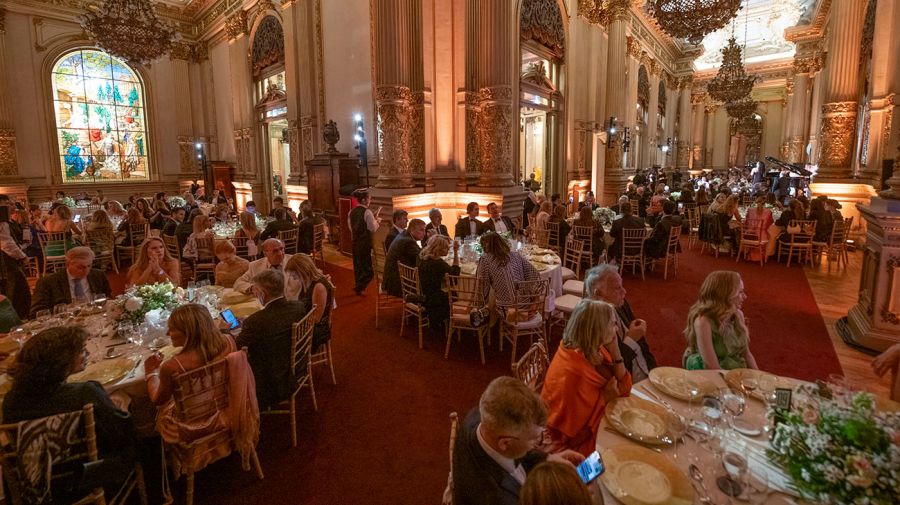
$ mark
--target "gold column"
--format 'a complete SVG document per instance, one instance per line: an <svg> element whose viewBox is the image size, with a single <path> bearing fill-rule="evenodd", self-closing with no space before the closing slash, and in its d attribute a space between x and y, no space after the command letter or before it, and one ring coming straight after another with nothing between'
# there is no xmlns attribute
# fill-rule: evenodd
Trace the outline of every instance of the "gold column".
<svg viewBox="0 0 900 505"><path fill-rule="evenodd" d="M794 84L793 75L787 79L785 90L785 105L782 111L781 137L782 141L780 147L780 152L779 157L783 160L787 160L789 156L790 130L790 125L792 118L792 110L794 102Z"/></svg>
<svg viewBox="0 0 900 505"><path fill-rule="evenodd" d="M626 42L627 54L626 58L625 93L625 105L632 104L630 107L624 106L626 116L618 118L623 125L629 127L633 133L637 122L636 111L634 106L637 102L637 86L638 74L642 52L640 44L634 37L626 36ZM631 155L627 157L625 170L626 175L634 173L635 158L633 149ZM608 74L606 79L610 80Z"/></svg>
<svg viewBox="0 0 900 505"><path fill-rule="evenodd" d="M285 45L285 80L290 153L290 174L287 183L294 185L305 184L306 176L305 162L315 157L316 145L320 140L320 118L323 116L319 106L324 107L324 93L321 87L320 78L322 74L321 62L317 57L317 33L319 21L317 15L320 5L319 0L287 0L282 5L282 11Z"/></svg>
<svg viewBox="0 0 900 505"><path fill-rule="evenodd" d="M676 145L676 168L680 171L685 171L689 169L692 144L692 93L691 86L693 77L689 75L678 78L679 100L678 104L680 120L679 120ZM670 118L673 122L675 118Z"/></svg>
<svg viewBox="0 0 900 505"><path fill-rule="evenodd" d="M824 104L822 108L822 124L821 128L819 170L816 178L816 182L828 182L834 180L848 179L852 177L852 156L856 135L857 109L857 98L859 87L859 73L860 43L863 27L866 2L855 0L833 0L829 16L827 41L829 70L824 84Z"/></svg>
<svg viewBox="0 0 900 505"><path fill-rule="evenodd" d="M255 151L254 134L256 126L253 108L253 86L249 61L249 31L247 23L247 11L240 10L226 19L226 33L229 39L229 53L231 65L231 76L233 116L234 125L233 136L238 177L243 180L254 180L258 177Z"/></svg>
<svg viewBox="0 0 900 505"><path fill-rule="evenodd" d="M194 145L195 141L193 127L190 90L191 88L189 63L193 56L193 48L191 44L184 42L176 42L169 54L170 61L173 69L175 88L182 91L175 96L176 106L174 112L176 120L176 133L179 150L179 170L184 176L198 172L198 165L196 161Z"/></svg>
<svg viewBox="0 0 900 505"><path fill-rule="evenodd" d="M0 177L18 176L18 170L16 148L16 137L14 119L11 102L12 97L9 92L7 80L9 74L6 61L7 55L5 40L5 9L0 8Z"/></svg>
<svg viewBox="0 0 900 505"><path fill-rule="evenodd" d="M648 69L650 85L650 93L648 109L647 131L642 136L645 140L641 147L643 154L641 158L643 166L635 168L646 168L658 164L658 145L661 139L657 138L658 132L657 128L658 108L658 94L660 81L658 64L655 60L649 59Z"/></svg>
<svg viewBox="0 0 900 505"><path fill-rule="evenodd" d="M810 58L794 58L794 91L791 105L788 129L789 133L788 146L788 162L793 163L802 163L805 157L804 148L806 144L805 132L806 118L809 113L809 85L812 62Z"/></svg>
<svg viewBox="0 0 900 505"><path fill-rule="evenodd" d="M621 122L625 121L629 105L626 100L626 61L627 51L626 30L629 14L630 0L610 0L607 10L609 16L608 35L608 57L606 73L607 77L606 94L607 117L614 116ZM606 152L605 193L612 194L613 198L606 198L610 201L623 191L627 181L623 168L622 130L620 126L618 133L610 141L610 145ZM633 150L638 146L632 146Z"/></svg>
<svg viewBox="0 0 900 505"><path fill-rule="evenodd" d="M819 54L814 60L810 75L811 79L813 79L811 103L808 121L808 141L810 148L809 158L808 163L813 164L818 164L818 136L821 123L822 91L824 78L823 65L823 55Z"/></svg>
<svg viewBox="0 0 900 505"><path fill-rule="evenodd" d="M706 92L691 90L691 102L693 110L693 119L692 123L693 129L691 137L691 160L690 165L693 170L698 170L704 167L704 158L706 123L705 106Z"/></svg>

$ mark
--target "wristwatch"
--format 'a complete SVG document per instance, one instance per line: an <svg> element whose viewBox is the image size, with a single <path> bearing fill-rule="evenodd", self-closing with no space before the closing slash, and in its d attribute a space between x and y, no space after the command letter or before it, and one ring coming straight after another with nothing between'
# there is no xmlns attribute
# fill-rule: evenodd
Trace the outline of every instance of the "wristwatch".
<svg viewBox="0 0 900 505"><path fill-rule="evenodd" d="M613 364L617 364L624 363L624 359L621 357L618 358L613 360Z"/></svg>

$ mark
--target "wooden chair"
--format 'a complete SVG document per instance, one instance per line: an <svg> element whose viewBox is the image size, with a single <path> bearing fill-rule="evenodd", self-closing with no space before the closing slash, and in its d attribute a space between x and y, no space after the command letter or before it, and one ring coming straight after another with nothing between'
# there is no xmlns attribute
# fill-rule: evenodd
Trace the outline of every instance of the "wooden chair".
<svg viewBox="0 0 900 505"><path fill-rule="evenodd" d="M666 254L661 260L664 261L664 280L667 280L667 274L669 263L671 262L673 266L673 279L677 276L678 254L678 250L680 243L680 237L682 230L682 225L671 227L667 241Z"/></svg>
<svg viewBox="0 0 900 505"><path fill-rule="evenodd" d="M118 267L116 264L114 251L115 249L115 241L113 233L110 229L94 229L86 232L86 244L95 254L94 264L106 271L107 265L111 265L115 273L119 274Z"/></svg>
<svg viewBox="0 0 900 505"><path fill-rule="evenodd" d="M560 241L560 223L556 222L548 221L547 225L548 237L548 245L547 247L557 252L558 252L562 249L562 245Z"/></svg>
<svg viewBox="0 0 900 505"><path fill-rule="evenodd" d="M458 436L459 426L459 418L457 412L451 412L449 416L450 418L449 456L450 467L450 471L448 475L448 482L441 505L453 505L453 465L455 444Z"/></svg>
<svg viewBox="0 0 900 505"><path fill-rule="evenodd" d="M43 270L42 275L55 272L57 268L65 268L65 254L68 250L69 246L69 242L67 238L67 232L51 232L47 231L39 235L40 244L43 257Z"/></svg>
<svg viewBox="0 0 900 505"><path fill-rule="evenodd" d="M407 318L414 317L417 319L418 329L418 345L421 350L423 347L423 327L429 325L429 321L424 307L421 303L411 300L422 297L418 268L407 266L401 263L398 263L403 299L403 315L401 323L401 335L403 334Z"/></svg>
<svg viewBox="0 0 900 505"><path fill-rule="evenodd" d="M686 219L684 225L688 227L688 249L692 250L695 243L699 241L700 211L696 204L691 207L685 207L685 213Z"/></svg>
<svg viewBox="0 0 900 505"><path fill-rule="evenodd" d="M631 266L633 276L638 266L641 270L642 280L645 279L644 244L646 236L646 229L626 229L622 230L623 237L622 240L622 249L619 261L619 271L623 272L626 266Z"/></svg>
<svg viewBox="0 0 900 505"><path fill-rule="evenodd" d="M285 246L285 254L296 254L298 250L299 229L295 227L289 230L278 231L277 238L283 242Z"/></svg>
<svg viewBox="0 0 900 505"><path fill-rule="evenodd" d="M566 242L566 246L564 251L562 271L562 280L564 282L581 278L581 271L584 243L583 241L574 239L569 237Z"/></svg>
<svg viewBox="0 0 900 505"><path fill-rule="evenodd" d="M322 270L324 270L326 263L324 257L325 226L324 222L317 224L313 226L313 237L312 248L310 255L314 261L318 257L322 265Z"/></svg>
<svg viewBox="0 0 900 505"><path fill-rule="evenodd" d="M817 263L821 261L821 256L823 253L827 256L829 267L831 266L831 262L836 259L838 268L840 268L842 261L846 267L847 254L846 241L846 228L844 220L835 220L833 226L831 234L827 242L821 242L813 241L812 244Z"/></svg>
<svg viewBox="0 0 900 505"><path fill-rule="evenodd" d="M336 380L333 363L333 358L331 344L331 338L328 341L320 345L320 349L317 353L314 348L310 360L310 366L313 367L319 365L328 365L332 380L332 384L336 386ZM332 327L332 318L334 311L333 307L329 314L329 327ZM336 288L332 288L332 295L336 298Z"/></svg>
<svg viewBox="0 0 900 505"><path fill-rule="evenodd" d="M582 256L582 263L586 260L589 265L593 265L595 259L593 256L593 227L585 226L573 225L571 237L582 242L582 251L587 254Z"/></svg>
<svg viewBox="0 0 900 505"><path fill-rule="evenodd" d="M783 247L787 249L787 266L790 267L792 257L796 254L798 262L802 262L804 253L806 256L806 261L812 266L812 254L813 252L812 241L815 231L816 221L812 220L791 220L786 229L789 239L787 243L779 241L777 253L780 259Z"/></svg>
<svg viewBox="0 0 900 505"><path fill-rule="evenodd" d="M387 293L382 288L384 268L386 258L385 251L377 241L376 246L372 248L374 277L377 291L375 311L375 327L378 328L381 312L397 308L402 300Z"/></svg>
<svg viewBox="0 0 900 505"><path fill-rule="evenodd" d="M46 451L51 465L49 479L46 485L50 486L54 480L63 478L70 479L74 468L80 466L79 463L89 463L98 461L98 452L93 405L87 404L81 410L54 415L28 421L0 425L0 459L3 477L9 495L7 499L14 504L22 503L24 490L30 487L31 493L36 491L27 476L21 475L17 468L19 462L21 437L26 438L24 444L33 450L37 438L43 436L48 439L42 450ZM141 467L137 463L122 486L108 502L102 487L97 487L70 504L76 505L124 505L134 491L138 491L138 498L141 505L147 505L146 489ZM53 444L52 439L64 439L67 444Z"/></svg>
<svg viewBox="0 0 900 505"><path fill-rule="evenodd" d="M534 226L531 231L532 235L532 239L535 244L540 247L550 249L550 243L549 241L550 233L549 229L544 229L538 228Z"/></svg>
<svg viewBox="0 0 900 505"><path fill-rule="evenodd" d="M200 425L206 422L214 416L227 416L229 412L229 381L228 364L224 358L203 366L174 376L173 398L175 403L175 415L182 423ZM177 459L180 463L181 473L186 475L187 484L185 505L192 505L194 494L194 474L204 468L193 463L197 460L196 455L222 448L224 454L230 454L234 449L233 435L229 427L222 425L195 440L171 444L164 443L169 457ZM254 446L250 451L250 460L259 479L263 479L264 475Z"/></svg>
<svg viewBox="0 0 900 505"><path fill-rule="evenodd" d="M255 242L244 235L234 236L229 239L235 247L236 251L235 252L236 256L245 259L249 261L253 261L258 258L258 248L257 250L257 254L251 255L249 252L249 248L248 244L252 242L255 244Z"/></svg>
<svg viewBox="0 0 900 505"><path fill-rule="evenodd" d="M512 365L512 373L515 378L521 381L536 393L540 393L549 364L549 359L548 354L543 342L539 341L532 344L529 350L524 354L520 360Z"/></svg>
<svg viewBox="0 0 900 505"><path fill-rule="evenodd" d="M629 202L630 202L633 213L633 215L638 216L639 214L639 208L640 210L639 204L640 200L638 199L630 199Z"/></svg>
<svg viewBox="0 0 900 505"><path fill-rule="evenodd" d="M174 235L170 235L162 234L161 237L166 248L169 253L172 257L177 259L181 262L181 249L177 237Z"/></svg>
<svg viewBox="0 0 900 505"><path fill-rule="evenodd" d="M753 200L750 195L746 194L742 194L740 198L740 202L741 206L745 207L749 207L752 204Z"/></svg>
<svg viewBox="0 0 900 505"><path fill-rule="evenodd" d="M129 235L123 243L116 246L117 267L121 270L121 263L123 256L128 258L132 263L136 260L142 243L146 239L149 234L149 223L143 224L129 224Z"/></svg>
<svg viewBox="0 0 900 505"><path fill-rule="evenodd" d="M509 341L512 347L511 352L511 364L515 363L518 340L520 336L528 336L533 343L536 336L539 341L545 339L545 327L543 315L548 289L548 280L515 282L515 299L511 306L500 308L505 309L501 315L500 340L500 349L502 353L504 341Z"/></svg>
<svg viewBox="0 0 900 505"><path fill-rule="evenodd" d="M204 275L215 277L216 257L214 253L214 237L201 237L195 239L197 254L193 267L193 280L197 281L200 276Z"/></svg>
<svg viewBox="0 0 900 505"><path fill-rule="evenodd" d="M760 257L760 266L763 266L766 260L766 251L768 240L762 240L762 222L758 220L753 220L747 219L742 224L740 242L736 261L740 261L743 258L747 257L751 251L756 250Z"/></svg>
<svg viewBox="0 0 900 505"><path fill-rule="evenodd" d="M266 414L286 414L290 416L292 440L292 447L297 447L297 418L296 399L303 388L309 388L315 411L317 408L317 404L314 385L311 372L312 366L312 338L315 322L311 317L313 310L311 309L304 318L293 325L292 332L291 355L291 375L294 386L293 394L283 403L287 403L287 409L271 409L264 412Z"/></svg>
<svg viewBox="0 0 900 505"><path fill-rule="evenodd" d="M463 331L474 331L478 339L481 361L482 365L485 365L484 346L484 338L489 332L488 324L477 327L472 326L469 315L474 310L482 308L484 304L481 284L477 277L469 276L457 276L447 275L448 296L450 308L450 314L445 351L445 359L449 358L449 351L454 333L459 341Z"/></svg>

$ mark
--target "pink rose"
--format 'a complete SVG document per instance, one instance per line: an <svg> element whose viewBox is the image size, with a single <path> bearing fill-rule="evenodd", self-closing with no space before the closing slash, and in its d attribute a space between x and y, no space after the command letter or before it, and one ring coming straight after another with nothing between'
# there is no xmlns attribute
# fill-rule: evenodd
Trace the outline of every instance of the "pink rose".
<svg viewBox="0 0 900 505"><path fill-rule="evenodd" d="M852 475L847 477L847 481L851 483L854 486L859 487L866 488L870 487L873 483L872 479L866 476L858 475Z"/></svg>
<svg viewBox="0 0 900 505"><path fill-rule="evenodd" d="M862 456L854 456L852 459L852 465L855 469L861 473L867 473L872 470L872 466L870 461L866 457Z"/></svg>
<svg viewBox="0 0 900 505"><path fill-rule="evenodd" d="M819 415L817 411L813 409L805 409L802 416L804 422L809 425L813 425L817 423Z"/></svg>

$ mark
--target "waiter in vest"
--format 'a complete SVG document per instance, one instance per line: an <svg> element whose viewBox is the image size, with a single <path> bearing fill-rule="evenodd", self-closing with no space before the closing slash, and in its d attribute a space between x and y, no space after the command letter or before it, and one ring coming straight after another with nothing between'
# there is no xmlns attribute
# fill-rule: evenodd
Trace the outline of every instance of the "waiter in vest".
<svg viewBox="0 0 900 505"><path fill-rule="evenodd" d="M377 230L378 226L373 213L368 209L369 195L365 190L356 190L353 195L359 204L350 211L348 220L352 238L353 263L355 282L355 291L357 295L362 295L369 283L374 277L371 254L372 248L372 234Z"/></svg>

